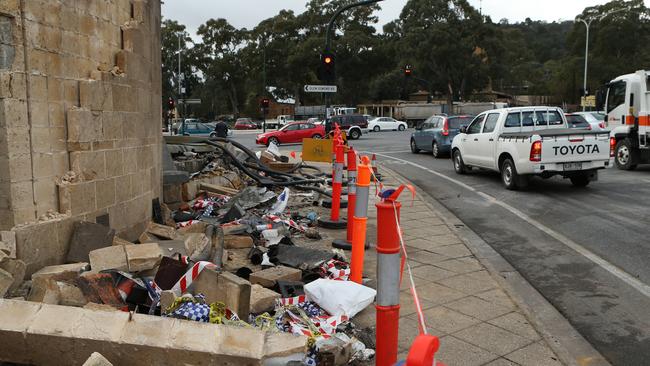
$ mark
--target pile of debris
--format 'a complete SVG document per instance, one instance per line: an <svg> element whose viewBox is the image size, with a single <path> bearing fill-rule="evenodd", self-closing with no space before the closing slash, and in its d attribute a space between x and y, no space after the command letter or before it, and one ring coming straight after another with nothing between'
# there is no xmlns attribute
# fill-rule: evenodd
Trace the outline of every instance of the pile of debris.
<svg viewBox="0 0 650 366"><path fill-rule="evenodd" d="M210 141L202 170L192 173L196 191L191 200L178 202L171 207L154 201L154 220L135 243L120 238L108 227L99 223L79 222L75 225L67 256L67 264L46 267L33 274L30 281L22 282L19 262L14 253L0 245L0 295L30 301L80 307L103 306L130 312L208 323L213 323L307 336L308 351L297 360L298 364L345 364L352 360L370 360L374 354L371 343L366 347L351 319L374 301L376 290L348 280L350 272L346 252L322 245L321 234L315 226L319 215L314 203L327 194L324 174L317 169L300 163L292 164L273 147L257 155L235 143ZM202 178L233 173L239 178L239 188L206 183ZM283 172L270 168L273 163L290 164Z"/></svg>

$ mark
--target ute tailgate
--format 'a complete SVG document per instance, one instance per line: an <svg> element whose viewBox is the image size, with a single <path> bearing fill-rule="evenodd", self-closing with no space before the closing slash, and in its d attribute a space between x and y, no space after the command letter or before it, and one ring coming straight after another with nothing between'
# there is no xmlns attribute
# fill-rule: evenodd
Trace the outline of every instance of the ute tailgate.
<svg viewBox="0 0 650 366"><path fill-rule="evenodd" d="M560 163L581 162L609 160L610 156L609 132L601 133L589 131L582 132L574 130L558 134L545 134L542 138L542 163Z"/></svg>

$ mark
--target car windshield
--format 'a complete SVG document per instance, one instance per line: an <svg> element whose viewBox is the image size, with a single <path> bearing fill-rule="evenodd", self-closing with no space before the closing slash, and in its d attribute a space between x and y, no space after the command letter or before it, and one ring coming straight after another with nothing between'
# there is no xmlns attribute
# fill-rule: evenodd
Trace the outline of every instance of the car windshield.
<svg viewBox="0 0 650 366"><path fill-rule="evenodd" d="M298 124L288 124L279 129L281 130L279 131L290 130L296 130L300 128L296 125Z"/></svg>
<svg viewBox="0 0 650 366"><path fill-rule="evenodd" d="M596 120L600 121L604 121L605 117L605 115L604 113L596 112L590 112L591 116L593 116Z"/></svg>
<svg viewBox="0 0 650 366"><path fill-rule="evenodd" d="M449 120L448 127L450 129L459 129L463 126L468 126L472 119L472 117L451 117L447 119Z"/></svg>

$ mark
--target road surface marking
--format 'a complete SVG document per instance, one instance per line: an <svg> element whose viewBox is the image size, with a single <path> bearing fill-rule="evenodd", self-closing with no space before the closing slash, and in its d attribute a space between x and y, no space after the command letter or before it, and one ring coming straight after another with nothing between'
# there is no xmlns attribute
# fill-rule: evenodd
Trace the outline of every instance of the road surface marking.
<svg viewBox="0 0 650 366"><path fill-rule="evenodd" d="M445 179L479 195L484 198L489 202L496 204L507 210L560 242L566 246L574 250L601 267L640 292L647 297L650 297L650 287L633 276L577 243L563 235L554 231L521 211L503 202L460 181L428 168L419 164L395 157L386 155L379 153L374 154L390 159L401 161L420 169L424 170L441 178Z"/></svg>

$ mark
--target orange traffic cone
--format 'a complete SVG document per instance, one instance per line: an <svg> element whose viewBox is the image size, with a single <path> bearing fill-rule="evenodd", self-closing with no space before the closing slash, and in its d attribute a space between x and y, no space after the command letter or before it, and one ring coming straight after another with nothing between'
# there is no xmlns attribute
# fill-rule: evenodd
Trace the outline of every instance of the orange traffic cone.
<svg viewBox="0 0 650 366"><path fill-rule="evenodd" d="M377 181L381 181L382 179L381 174L378 173L378 170L376 162L376 154L374 153L372 154L371 163L373 173L372 177L374 182L376 178Z"/></svg>

